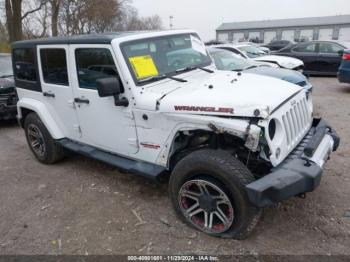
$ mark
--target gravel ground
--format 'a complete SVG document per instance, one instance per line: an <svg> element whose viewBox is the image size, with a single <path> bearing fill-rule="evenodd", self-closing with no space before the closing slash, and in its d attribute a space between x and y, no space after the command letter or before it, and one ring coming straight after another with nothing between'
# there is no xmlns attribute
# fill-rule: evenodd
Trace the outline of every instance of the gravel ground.
<svg viewBox="0 0 350 262"><path fill-rule="evenodd" d="M314 85L314 100L316 114L323 116L335 127L342 138L342 145L327 164L323 179L320 186L315 192L308 194L306 199L293 198L275 207L265 209L261 222L248 240L241 241L217 239L195 231L186 226L176 218L167 195L167 186L155 184L135 175L120 173L110 166L79 156L74 156L53 166L45 166L35 160L26 143L23 132L15 123L0 123L0 254L94 254L98 255L121 254L222 254L227 255L236 254L346 254L350 255L350 186L349 159L350 85L340 85L335 78L311 78Z"/></svg>

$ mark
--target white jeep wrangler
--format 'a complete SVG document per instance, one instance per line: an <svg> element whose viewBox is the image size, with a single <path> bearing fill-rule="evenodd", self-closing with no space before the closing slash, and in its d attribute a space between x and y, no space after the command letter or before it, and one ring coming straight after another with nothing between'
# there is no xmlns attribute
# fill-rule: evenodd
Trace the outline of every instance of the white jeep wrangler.
<svg viewBox="0 0 350 262"><path fill-rule="evenodd" d="M319 185L323 166L330 155L339 146L339 138L333 129L322 120L313 118L311 98L303 88L278 79L244 73L216 71L203 43L195 32L187 30L158 32L104 34L20 41L13 44L12 49L16 88L18 92L18 119L25 132L29 146L36 157L42 163L51 164L63 158L67 149L107 163L127 171L160 181L169 180L170 197L177 213L186 223L210 235L243 239L253 230L259 219L262 208L292 197L312 191Z"/></svg>

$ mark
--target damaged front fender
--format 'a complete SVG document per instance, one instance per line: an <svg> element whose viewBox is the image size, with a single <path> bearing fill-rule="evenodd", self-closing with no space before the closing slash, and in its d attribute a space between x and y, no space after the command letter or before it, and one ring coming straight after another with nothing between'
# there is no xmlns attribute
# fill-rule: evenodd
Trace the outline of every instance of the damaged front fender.
<svg viewBox="0 0 350 262"><path fill-rule="evenodd" d="M212 123L211 122L208 126L214 133L229 134L238 137L242 138L245 142L245 147L246 147L253 152L257 152L258 150L259 143L261 131L261 129L259 126L252 124L248 124L244 133L242 130L236 130L221 126L216 125Z"/></svg>
<svg viewBox="0 0 350 262"><path fill-rule="evenodd" d="M246 139L245 146L253 152L257 152L258 150L259 143L261 132L262 131L261 128L255 125L250 125L247 131L247 135Z"/></svg>

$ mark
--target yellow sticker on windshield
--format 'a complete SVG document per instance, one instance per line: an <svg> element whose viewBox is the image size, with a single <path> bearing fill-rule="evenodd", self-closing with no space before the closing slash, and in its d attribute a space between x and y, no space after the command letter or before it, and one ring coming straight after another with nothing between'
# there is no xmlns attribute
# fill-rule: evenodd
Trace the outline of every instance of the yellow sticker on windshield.
<svg viewBox="0 0 350 262"><path fill-rule="evenodd" d="M154 76L158 76L158 71L156 66L151 56L149 55L145 55L147 56L130 57L129 60L131 64L137 78L138 79L140 79Z"/></svg>

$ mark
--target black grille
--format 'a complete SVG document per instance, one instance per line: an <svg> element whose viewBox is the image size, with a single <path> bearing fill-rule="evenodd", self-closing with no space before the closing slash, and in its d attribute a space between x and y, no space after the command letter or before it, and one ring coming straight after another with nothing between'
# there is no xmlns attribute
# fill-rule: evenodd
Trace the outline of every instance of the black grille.
<svg viewBox="0 0 350 262"><path fill-rule="evenodd" d="M10 92L2 93L0 93L0 105L11 106L13 106L17 104L17 95L15 91L11 90Z"/></svg>

